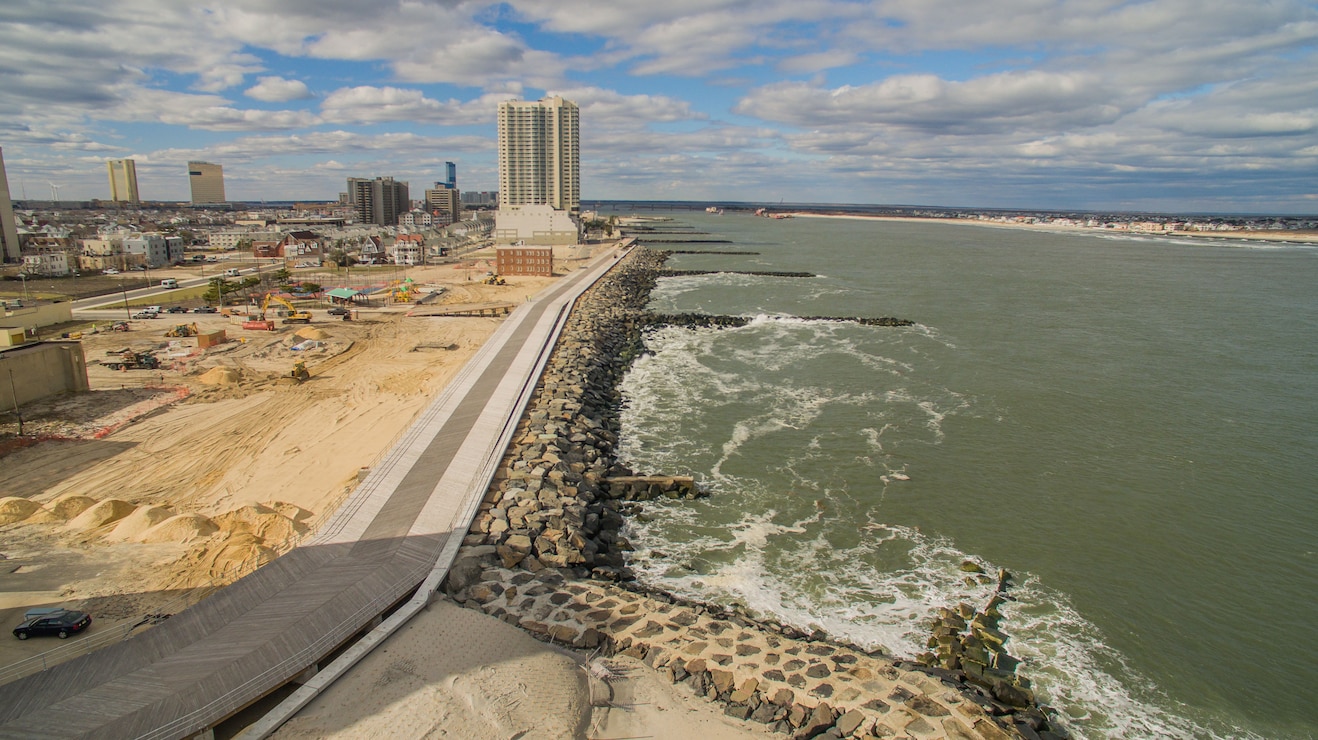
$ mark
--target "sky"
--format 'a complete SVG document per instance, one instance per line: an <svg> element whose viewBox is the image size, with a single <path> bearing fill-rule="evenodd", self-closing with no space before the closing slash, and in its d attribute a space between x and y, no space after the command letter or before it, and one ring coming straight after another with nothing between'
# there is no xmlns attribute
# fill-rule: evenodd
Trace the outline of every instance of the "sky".
<svg viewBox="0 0 1318 740"><path fill-rule="evenodd" d="M351 177L390 176L410 182L414 195L442 178L444 161L455 161L463 191L497 189L496 108L502 100L560 95L580 106L582 199L612 199L899 204L955 207L1318 214L1318 1L1291 0L518 0L3 0L0 4L0 143L13 197L77 199L109 198L106 159L134 158L144 200L188 200L187 161L221 163L229 200L333 200Z"/></svg>

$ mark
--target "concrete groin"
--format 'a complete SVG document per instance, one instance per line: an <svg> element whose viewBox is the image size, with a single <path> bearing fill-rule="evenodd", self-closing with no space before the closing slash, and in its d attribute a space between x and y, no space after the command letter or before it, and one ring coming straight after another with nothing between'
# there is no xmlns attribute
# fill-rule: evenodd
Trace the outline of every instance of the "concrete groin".
<svg viewBox="0 0 1318 740"><path fill-rule="evenodd" d="M713 605L689 601L636 583L625 556L633 548L623 533L626 518L641 513L646 501L658 498L688 500L707 495L690 475L641 476L616 461L622 378L643 348L643 332L655 319L644 308L667 254L642 248L631 252L577 303L444 586L454 600L521 627L544 640L580 649L640 659L667 679L724 706L726 714L766 725L793 738L848 737L1057 738L1036 706L1013 706L1006 697L969 680L963 669L920 665L828 639L825 635Z"/></svg>

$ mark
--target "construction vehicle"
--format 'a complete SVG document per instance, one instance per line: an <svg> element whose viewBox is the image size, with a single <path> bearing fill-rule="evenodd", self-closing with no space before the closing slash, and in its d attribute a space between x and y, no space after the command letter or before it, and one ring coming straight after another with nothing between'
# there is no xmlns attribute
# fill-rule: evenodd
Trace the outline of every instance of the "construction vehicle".
<svg viewBox="0 0 1318 740"><path fill-rule="evenodd" d="M497 274L491 274L481 281L483 284L504 286L506 283L503 277Z"/></svg>
<svg viewBox="0 0 1318 740"><path fill-rule="evenodd" d="M100 361L102 365L112 370L119 370L142 369L154 370L160 368L160 362L151 352L141 353L130 350L114 350L107 353L116 356L116 359Z"/></svg>
<svg viewBox="0 0 1318 740"><path fill-rule="evenodd" d="M267 318L267 313L272 303L282 306L284 312L283 323L311 323L311 313L297 308L288 300L273 293L268 293L263 299L258 317L254 319L250 318L241 325L243 329L263 331L275 331L275 321Z"/></svg>
<svg viewBox="0 0 1318 740"><path fill-rule="evenodd" d="M278 378L278 382L283 383L296 384L300 384L310 379L310 374L306 367L305 362L300 360L295 362L290 372Z"/></svg>
<svg viewBox="0 0 1318 740"><path fill-rule="evenodd" d="M310 323L312 316L310 312L301 310L296 307L288 300L274 293L268 293L264 298L261 307L260 320L265 320L267 311L272 302L283 306L286 310L286 315L283 319L283 323Z"/></svg>
<svg viewBox="0 0 1318 740"><path fill-rule="evenodd" d="M165 333L165 337L192 337L200 334L198 326L195 322L190 324L180 324L173 327Z"/></svg>

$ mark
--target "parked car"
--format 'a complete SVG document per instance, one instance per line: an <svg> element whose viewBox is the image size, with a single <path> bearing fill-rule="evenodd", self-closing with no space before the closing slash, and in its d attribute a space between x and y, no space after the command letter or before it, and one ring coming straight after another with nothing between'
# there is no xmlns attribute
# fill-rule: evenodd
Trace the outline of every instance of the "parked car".
<svg viewBox="0 0 1318 740"><path fill-rule="evenodd" d="M101 272L105 275L115 275L119 274L120 270L113 268L106 268Z"/></svg>
<svg viewBox="0 0 1318 740"><path fill-rule="evenodd" d="M351 310L347 308L342 306L333 306L326 311L330 315L334 315L339 316L348 314Z"/></svg>
<svg viewBox="0 0 1318 740"><path fill-rule="evenodd" d="M176 306L171 306L166 309L166 312L171 314L186 313L187 309L185 307L174 305Z"/></svg>
<svg viewBox="0 0 1318 740"><path fill-rule="evenodd" d="M20 640L25 640L31 636L54 635L62 639L88 628L92 620L91 616L84 612L60 609L46 614L33 617L25 620L13 630L13 634Z"/></svg>
<svg viewBox="0 0 1318 740"><path fill-rule="evenodd" d="M205 313L217 313L217 308L210 306L199 306L192 309L193 314L194 313L200 314Z"/></svg>
<svg viewBox="0 0 1318 740"><path fill-rule="evenodd" d="M157 312L147 311L141 311L131 315L133 319L153 319L158 318L159 314Z"/></svg>

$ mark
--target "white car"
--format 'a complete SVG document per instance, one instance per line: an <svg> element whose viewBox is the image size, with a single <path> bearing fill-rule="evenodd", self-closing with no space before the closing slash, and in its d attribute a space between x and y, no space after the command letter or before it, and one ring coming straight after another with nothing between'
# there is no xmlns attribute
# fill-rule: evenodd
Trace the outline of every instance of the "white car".
<svg viewBox="0 0 1318 740"><path fill-rule="evenodd" d="M119 274L119 270L112 268L108 268L102 271L104 275L115 275Z"/></svg>

